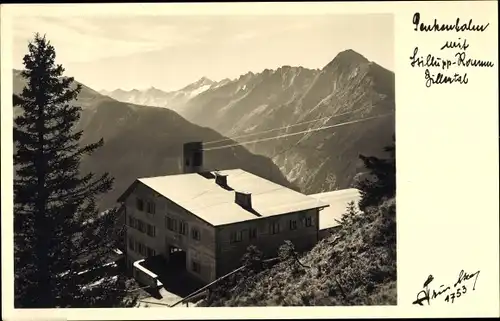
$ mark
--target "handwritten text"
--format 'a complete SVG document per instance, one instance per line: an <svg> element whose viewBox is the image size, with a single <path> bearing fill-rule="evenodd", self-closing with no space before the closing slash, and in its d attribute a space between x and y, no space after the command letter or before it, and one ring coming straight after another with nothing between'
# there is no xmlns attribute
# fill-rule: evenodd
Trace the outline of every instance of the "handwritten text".
<svg viewBox="0 0 500 321"><path fill-rule="evenodd" d="M449 39L439 47L440 54L426 53L422 53L418 46L414 47L413 54L409 57L411 67L418 68L424 68L424 76L426 88L433 85L450 84L467 84L469 81L469 76L463 69L470 68L492 68L495 64L491 61L474 57L467 52L471 44L465 37L459 37L456 39ZM422 21L420 13L416 12L413 17L412 23L415 31L425 32L436 31L452 31L463 32L467 31L476 32L484 32L488 27L490 23L482 24L474 24L471 18L468 23L460 23L460 18L456 19L455 24L438 24L437 19L430 25L426 24ZM432 69L440 69L440 72L432 72ZM463 70L450 71L457 67ZM452 50L452 55L448 54Z"/></svg>
<svg viewBox="0 0 500 321"><path fill-rule="evenodd" d="M460 271L457 281L452 285L446 285L442 284L438 287L431 290L428 286L434 281L434 277L431 274L424 283L422 290L417 293L416 300L412 303L422 306L426 303L430 305L432 300L442 298L444 302L453 303L455 302L455 300L466 294L471 288L471 291L475 291L476 287L476 283L480 272L479 270L473 273L467 273L463 270ZM466 284L466 281L470 280L474 278L474 282L470 288L470 284Z"/></svg>

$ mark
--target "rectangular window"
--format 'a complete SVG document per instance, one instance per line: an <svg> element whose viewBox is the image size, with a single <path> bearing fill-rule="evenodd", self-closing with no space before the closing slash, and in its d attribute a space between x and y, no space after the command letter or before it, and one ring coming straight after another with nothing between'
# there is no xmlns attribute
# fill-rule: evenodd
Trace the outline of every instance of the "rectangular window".
<svg viewBox="0 0 500 321"><path fill-rule="evenodd" d="M251 228L249 231L249 237L250 239L254 239L257 238L257 229L255 228Z"/></svg>
<svg viewBox="0 0 500 321"><path fill-rule="evenodd" d="M144 255L144 247L142 243L138 243L138 253L141 253L139 254Z"/></svg>
<svg viewBox="0 0 500 321"><path fill-rule="evenodd" d="M305 220L305 226L308 227L312 226L312 219L311 217L307 217Z"/></svg>
<svg viewBox="0 0 500 321"><path fill-rule="evenodd" d="M241 242L243 239L243 235L246 230L242 230L244 231L232 232L231 231L230 238L230 243Z"/></svg>
<svg viewBox="0 0 500 321"><path fill-rule="evenodd" d="M199 274L201 271L201 264L200 266L199 262L193 260L192 263L192 271Z"/></svg>
<svg viewBox="0 0 500 321"><path fill-rule="evenodd" d="M143 233L145 232L145 223L143 221L139 220L138 221L138 230Z"/></svg>
<svg viewBox="0 0 500 321"><path fill-rule="evenodd" d="M179 228L179 233L183 235L186 235L187 233L188 226L186 222L182 222L181 220Z"/></svg>
<svg viewBox="0 0 500 321"><path fill-rule="evenodd" d="M290 220L289 222L290 230L296 230L297 228L297 221L295 220Z"/></svg>
<svg viewBox="0 0 500 321"><path fill-rule="evenodd" d="M155 214L155 203L151 202L147 202L147 213L151 214Z"/></svg>
<svg viewBox="0 0 500 321"><path fill-rule="evenodd" d="M271 229L271 234L278 234L280 231L280 227L279 222L274 222L273 224L272 222Z"/></svg>
<svg viewBox="0 0 500 321"><path fill-rule="evenodd" d="M167 229L171 230L172 231L176 231L176 223L177 223L175 219L168 217L167 218Z"/></svg>
<svg viewBox="0 0 500 321"><path fill-rule="evenodd" d="M193 229L192 227L191 232L192 239L196 240L200 240L200 233L198 229L194 228Z"/></svg>
<svg viewBox="0 0 500 321"><path fill-rule="evenodd" d="M130 248L133 252L135 249L135 244L134 240L130 237L128 239L128 244L129 250Z"/></svg>
<svg viewBox="0 0 500 321"><path fill-rule="evenodd" d="M149 224L147 224L147 232L148 236L153 237L155 237L155 226L153 226Z"/></svg>
<svg viewBox="0 0 500 321"><path fill-rule="evenodd" d="M142 199L138 198L137 197L136 206L139 211L144 211L144 201Z"/></svg>
<svg viewBox="0 0 500 321"><path fill-rule="evenodd" d="M134 217L130 216L129 217L129 226L133 228L137 228L137 221Z"/></svg>
<svg viewBox="0 0 500 321"><path fill-rule="evenodd" d="M150 257L154 256L155 255L155 251L152 249L148 247L147 248L147 256Z"/></svg>
<svg viewBox="0 0 500 321"><path fill-rule="evenodd" d="M193 155L193 166L201 166L202 162L202 153L198 151L195 151Z"/></svg>

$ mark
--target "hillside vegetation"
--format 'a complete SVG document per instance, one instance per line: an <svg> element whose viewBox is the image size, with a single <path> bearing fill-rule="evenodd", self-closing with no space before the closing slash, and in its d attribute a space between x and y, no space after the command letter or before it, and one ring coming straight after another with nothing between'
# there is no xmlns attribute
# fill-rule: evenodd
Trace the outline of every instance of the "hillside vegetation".
<svg viewBox="0 0 500 321"><path fill-rule="evenodd" d="M251 247L241 262L250 266L217 287L202 304L206 306L274 306L349 305L397 305L396 284L396 210L394 179L395 175L394 159L384 160L361 156L372 175L359 182L358 187L362 188L364 203L370 206L363 206L364 212L358 212L353 203L348 207L341 221L341 230L322 240L310 251L302 255L294 254L293 244L288 241L281 247L279 254L279 263L271 267L266 267L257 248ZM394 147L385 149L394 156Z"/></svg>

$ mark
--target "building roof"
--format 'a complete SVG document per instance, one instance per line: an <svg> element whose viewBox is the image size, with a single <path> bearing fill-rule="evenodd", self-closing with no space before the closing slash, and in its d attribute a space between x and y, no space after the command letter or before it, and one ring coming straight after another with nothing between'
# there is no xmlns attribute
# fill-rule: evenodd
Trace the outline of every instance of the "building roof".
<svg viewBox="0 0 500 321"><path fill-rule="evenodd" d="M340 220L344 213L346 213L346 208L349 202L354 201L357 209L359 210L358 206L358 202L361 197L359 190L353 188L342 190L327 192L310 195L308 196L318 199L330 205L321 211L320 210L319 217L320 222L319 225L319 229L322 230L335 227L340 225L336 220Z"/></svg>
<svg viewBox="0 0 500 321"><path fill-rule="evenodd" d="M227 188L217 185L214 178L207 178L197 173L145 178L141 178L137 180L182 207L213 226L229 224L271 216L316 208L327 207L328 205L320 200L300 193L240 169L234 169L214 172L211 174L227 175ZM251 193L252 209L257 213L252 213L235 203L235 191ZM133 189L134 183L118 200L123 201Z"/></svg>

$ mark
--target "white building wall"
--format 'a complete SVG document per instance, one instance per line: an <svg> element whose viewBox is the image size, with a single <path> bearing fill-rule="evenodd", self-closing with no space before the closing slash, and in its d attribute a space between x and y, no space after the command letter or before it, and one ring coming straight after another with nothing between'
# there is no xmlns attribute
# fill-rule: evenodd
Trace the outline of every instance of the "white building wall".
<svg viewBox="0 0 500 321"><path fill-rule="evenodd" d="M186 252L186 270L190 272L193 276L206 282L209 282L215 279L215 229L207 223L198 218L164 197L159 195L147 186L139 183L134 190L128 197L125 202L127 231L126 235L127 253L127 257L129 265L135 261L147 257L146 255L138 253L137 248L134 252L130 249L128 239L131 238L152 249L156 252L156 255L162 255L167 261L169 258L169 247L172 246L179 248ZM135 228L129 226L129 216L140 220L155 227L155 236L153 237L141 232ZM167 217L174 219L176 223L175 231L172 231L167 228ZM151 214L147 213L147 202L153 202L155 207L155 213ZM144 211L140 211L137 207L137 198L144 200ZM182 235L180 232L180 221L187 224L186 234ZM199 231L200 240L193 239L192 234L192 229ZM200 272L193 272L193 261L200 265Z"/></svg>

